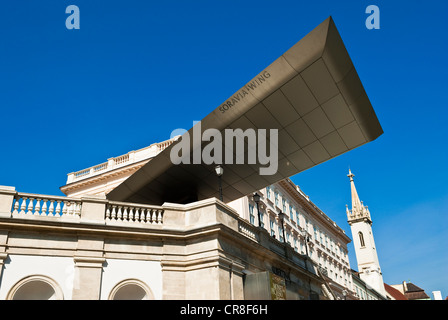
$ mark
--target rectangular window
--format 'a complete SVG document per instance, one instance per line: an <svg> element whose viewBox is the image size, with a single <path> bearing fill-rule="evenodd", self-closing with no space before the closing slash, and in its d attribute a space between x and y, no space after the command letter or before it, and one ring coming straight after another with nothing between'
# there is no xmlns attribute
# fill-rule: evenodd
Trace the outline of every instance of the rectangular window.
<svg viewBox="0 0 448 320"><path fill-rule="evenodd" d="M252 224L254 224L255 219L254 212L253 212L254 210L254 206L251 204L249 204L249 222Z"/></svg>
<svg viewBox="0 0 448 320"><path fill-rule="evenodd" d="M274 198L275 206L279 207L278 206L278 193L276 190L274 193Z"/></svg>
<svg viewBox="0 0 448 320"><path fill-rule="evenodd" d="M273 238L275 235L275 229L274 222L271 218L270 223L270 233Z"/></svg>
<svg viewBox="0 0 448 320"><path fill-rule="evenodd" d="M283 213L287 214L286 213L286 202L285 198L282 197L282 207Z"/></svg>
<svg viewBox="0 0 448 320"><path fill-rule="evenodd" d="M292 222L294 220L294 216L293 209L292 205L289 206L290 218Z"/></svg>
<svg viewBox="0 0 448 320"><path fill-rule="evenodd" d="M270 199L271 193L271 188L272 187L268 186L266 188L266 195L267 199Z"/></svg>
<svg viewBox="0 0 448 320"><path fill-rule="evenodd" d="M261 226L262 227L264 228L264 213L262 212L260 212Z"/></svg>

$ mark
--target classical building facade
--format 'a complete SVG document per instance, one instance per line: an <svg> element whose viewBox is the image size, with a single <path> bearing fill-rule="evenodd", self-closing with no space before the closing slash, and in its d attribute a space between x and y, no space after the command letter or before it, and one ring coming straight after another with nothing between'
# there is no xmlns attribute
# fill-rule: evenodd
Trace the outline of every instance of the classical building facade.
<svg viewBox="0 0 448 320"><path fill-rule="evenodd" d="M314 262L320 271L322 277L330 287L334 298L342 300L344 289L347 295L353 294L353 285L350 268L347 245L351 240L340 227L318 208L302 190L288 178L256 192L261 197L257 204L252 195L234 201L228 204L237 210L243 218L252 224L266 229L271 236L284 242L296 252L305 255Z"/></svg>
<svg viewBox="0 0 448 320"><path fill-rule="evenodd" d="M351 239L327 216L288 178L257 192L261 195L258 205L252 196L243 197L227 205L214 198L184 205L166 203L160 206L109 201L104 195L129 174L161 152L173 140L168 140L109 160L102 164L68 174L67 184L61 188L68 197L52 196L17 192L14 187L2 187L0 191L0 256L1 266L0 299L243 299L247 297L257 298L258 293L250 289L253 276L263 274L281 279L285 294L278 299L342 299L344 289L350 298L355 298L346 245ZM261 228L258 223L258 211L262 220Z"/></svg>
<svg viewBox="0 0 448 320"><path fill-rule="evenodd" d="M184 134L178 142L176 138L116 157L86 169L68 174L67 184L61 187L64 197L20 192L13 187L0 187L0 299L246 299L329 299L356 298L347 253L348 236L306 196L289 178L294 175L375 140L384 132L333 20L329 17ZM211 163L200 159L202 150L210 150L209 139L202 139L206 130L213 133L213 150L225 151L227 157ZM227 139L219 139L232 130L241 150L226 145ZM245 142L245 132L258 134L266 144ZM212 168L219 163L225 173L218 179ZM182 152L181 162L172 161L172 149ZM262 174L268 163L273 174ZM254 148L258 149L258 160L253 162ZM267 156L267 139L270 152ZM252 158L246 162L238 160Z"/></svg>

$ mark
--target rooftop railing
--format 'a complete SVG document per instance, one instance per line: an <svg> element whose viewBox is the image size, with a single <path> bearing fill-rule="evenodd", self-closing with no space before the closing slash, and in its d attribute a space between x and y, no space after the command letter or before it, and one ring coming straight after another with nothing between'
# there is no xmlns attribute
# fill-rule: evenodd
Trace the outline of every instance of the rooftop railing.
<svg viewBox="0 0 448 320"><path fill-rule="evenodd" d="M140 149L136 151L131 151L126 154L117 157L109 158L107 162L102 163L79 171L73 172L68 174L67 180L67 184L75 182L98 175L102 174L109 171L155 157L159 153L173 143L177 138L177 137L158 143L153 144L147 147Z"/></svg>

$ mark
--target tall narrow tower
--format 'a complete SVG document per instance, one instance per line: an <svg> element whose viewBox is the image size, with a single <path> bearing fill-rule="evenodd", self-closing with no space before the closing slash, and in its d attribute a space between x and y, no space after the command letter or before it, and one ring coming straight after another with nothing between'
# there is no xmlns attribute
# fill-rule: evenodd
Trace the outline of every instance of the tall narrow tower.
<svg viewBox="0 0 448 320"><path fill-rule="evenodd" d="M350 211L346 205L346 207L348 222L351 228L353 240L358 266L358 271L361 279L364 281L378 292L386 296L382 275L373 235L372 228L372 222L370 213L367 206L364 206L357 193L353 179L354 175L349 169L348 177L350 178L351 190L352 208Z"/></svg>

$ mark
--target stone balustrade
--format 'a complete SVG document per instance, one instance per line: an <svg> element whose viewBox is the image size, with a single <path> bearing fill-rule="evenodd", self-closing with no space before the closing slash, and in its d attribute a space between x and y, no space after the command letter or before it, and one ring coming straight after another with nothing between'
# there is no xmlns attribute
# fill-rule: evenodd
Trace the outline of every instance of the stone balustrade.
<svg viewBox="0 0 448 320"><path fill-rule="evenodd" d="M23 193L17 193L14 197L12 211L12 216L21 216L25 215L30 216L45 216L58 217L63 216L79 217L80 215L82 202L78 199L67 198L65 197L51 196Z"/></svg>
<svg viewBox="0 0 448 320"><path fill-rule="evenodd" d="M113 226L115 231L122 227L124 231L133 231L129 228L141 228L152 229L156 232L163 230L174 231L178 233L198 229L219 227L238 233L247 240L292 261L303 268L305 256L295 252L291 246L271 237L266 229L252 225L248 221L241 218L235 210L215 198L208 199L184 205L167 203L161 206L110 201L103 196L87 196L76 198L17 192L14 187L0 186L0 224L5 222L5 219L14 219L15 224L20 223L20 218L24 222L31 223L35 220L39 220L39 225L45 224L45 221L64 223L71 223L73 228L75 223L91 229L101 225L106 226ZM309 272L313 270L305 267Z"/></svg>
<svg viewBox="0 0 448 320"><path fill-rule="evenodd" d="M94 176L99 175L112 170L122 167L145 160L147 160L155 156L166 148L174 142L178 137L173 137L175 138L158 143L153 144L147 147L134 151L129 152L126 154L117 157L109 158L107 162L102 163L76 172L69 173L67 179L67 184L79 181Z"/></svg>
<svg viewBox="0 0 448 320"><path fill-rule="evenodd" d="M122 202L114 202L110 201L106 206L106 212L105 217L106 221L124 221L140 223L145 224L162 224L163 220L163 215L164 209L161 207L151 206L139 204L133 204Z"/></svg>

